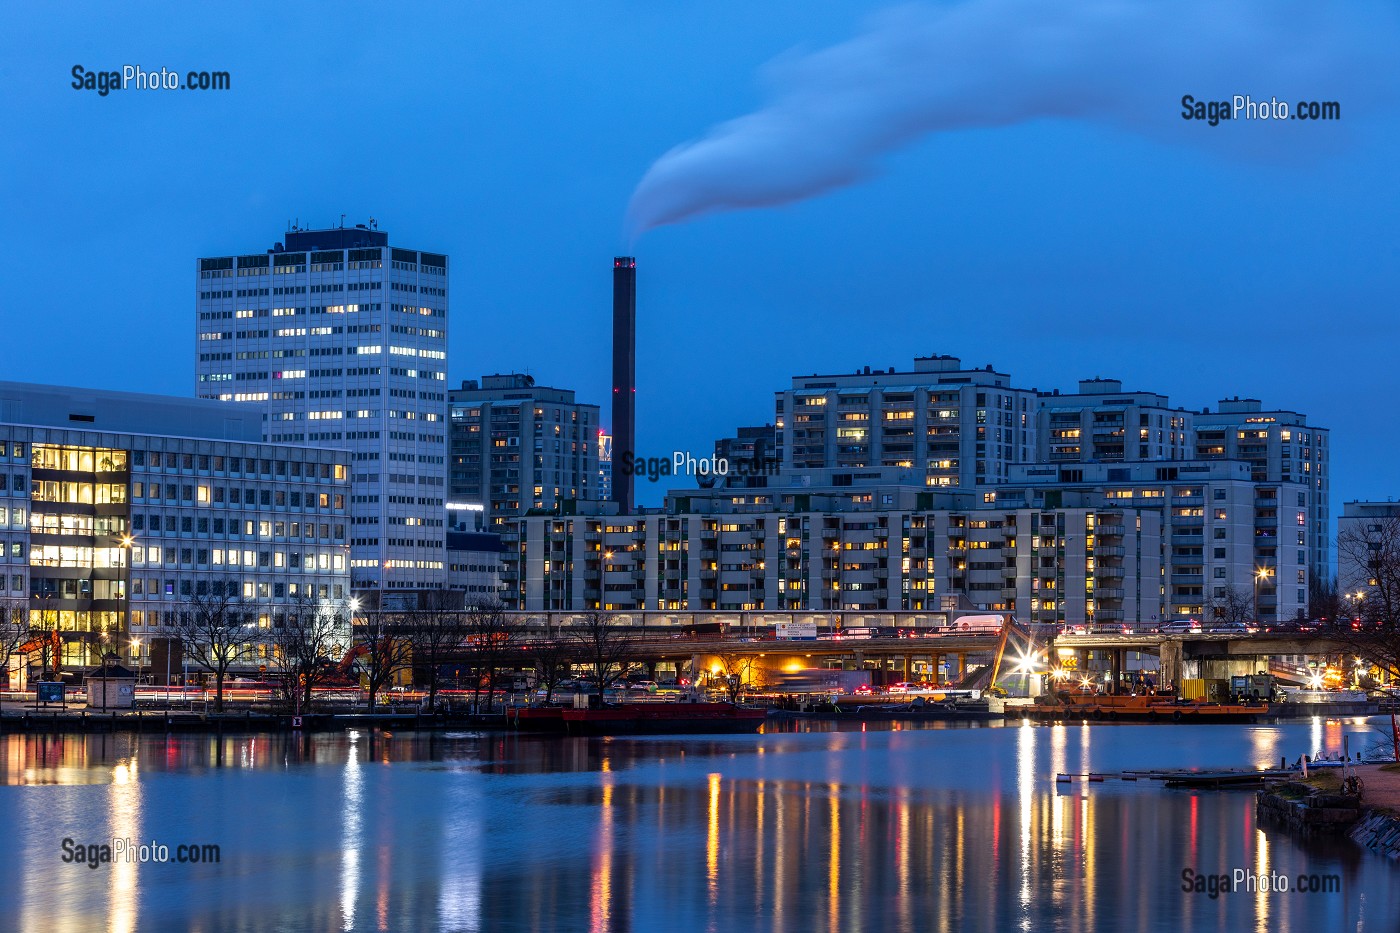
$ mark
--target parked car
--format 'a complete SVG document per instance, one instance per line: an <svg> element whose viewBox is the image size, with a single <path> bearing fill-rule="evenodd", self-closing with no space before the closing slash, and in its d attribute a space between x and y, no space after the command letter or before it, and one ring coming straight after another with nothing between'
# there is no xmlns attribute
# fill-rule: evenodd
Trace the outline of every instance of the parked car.
<svg viewBox="0 0 1400 933"><path fill-rule="evenodd" d="M655 681L645 680L633 681L627 685L630 690L642 692L657 692L658 685Z"/></svg>

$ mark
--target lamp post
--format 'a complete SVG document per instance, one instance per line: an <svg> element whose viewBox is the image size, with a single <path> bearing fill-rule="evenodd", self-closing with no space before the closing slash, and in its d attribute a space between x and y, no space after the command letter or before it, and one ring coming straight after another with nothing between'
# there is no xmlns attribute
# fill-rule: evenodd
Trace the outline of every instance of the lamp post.
<svg viewBox="0 0 1400 933"><path fill-rule="evenodd" d="M1254 577L1254 615L1256 624L1260 623L1259 602L1259 589L1262 582L1273 575L1273 568L1265 567L1261 567L1256 570Z"/></svg>

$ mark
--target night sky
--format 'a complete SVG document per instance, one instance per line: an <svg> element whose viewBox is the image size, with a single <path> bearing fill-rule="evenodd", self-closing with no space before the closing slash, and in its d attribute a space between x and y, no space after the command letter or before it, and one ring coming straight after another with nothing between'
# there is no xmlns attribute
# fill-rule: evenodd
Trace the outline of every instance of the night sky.
<svg viewBox="0 0 1400 933"><path fill-rule="evenodd" d="M1400 386L1395 347L1397 107L1390 67L1375 66L1398 45L1394 16L1369 3L1350 4L1332 32L1253 29L1248 7L1221 4L1100 31L1089 13L1056 23L1041 3L979 1L906 10L917 28L884 25L860 2L712 3L253 4L231 7L13 3L0 42L3 190L3 379L192 395L196 257L267 250L294 219L313 227L376 220L397 244L451 256L450 382L518 369L606 406L611 257L634 252L639 261L639 446L646 455L708 450L715 436L773 419L772 396L792 375L909 365L913 356L946 352L1011 373L1017 385L1072 390L1078 377L1112 376L1196 410L1228 395L1251 395L1332 428L1333 501L1400 495L1400 439L1389 406ZM819 100L818 125L671 183L698 186L700 202L732 182L766 208L710 212L642 233L628 201L657 158L734 120L794 100ZM1209 126L1181 119L1181 94L1213 99L1237 92L1340 101L1340 123ZM71 88L73 65L101 71L128 65L230 71L232 91L95 93ZM850 59L883 54L880 35L891 30L910 41L908 72L868 74ZM641 501L658 502L660 488L642 484Z"/></svg>

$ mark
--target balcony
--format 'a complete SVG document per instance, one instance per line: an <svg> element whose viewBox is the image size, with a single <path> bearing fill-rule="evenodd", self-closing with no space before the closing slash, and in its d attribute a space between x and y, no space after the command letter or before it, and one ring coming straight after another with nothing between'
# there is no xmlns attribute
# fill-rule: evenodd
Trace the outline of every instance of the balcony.
<svg viewBox="0 0 1400 933"><path fill-rule="evenodd" d="M1117 517L1109 518L1100 517L1096 523L1095 533L1101 537L1122 537L1124 534L1124 525L1122 519Z"/></svg>
<svg viewBox="0 0 1400 933"><path fill-rule="evenodd" d="M1094 571L1093 574L1096 579L1121 579L1124 575L1124 568L1117 566L1097 566Z"/></svg>
<svg viewBox="0 0 1400 933"><path fill-rule="evenodd" d="M1092 595L1097 600L1120 600L1124 598L1124 589L1119 587L1099 587L1094 590Z"/></svg>
<svg viewBox="0 0 1400 933"><path fill-rule="evenodd" d="M1122 546L1102 546L1094 548L1094 554L1100 558L1115 558L1120 559L1125 556L1125 548Z"/></svg>

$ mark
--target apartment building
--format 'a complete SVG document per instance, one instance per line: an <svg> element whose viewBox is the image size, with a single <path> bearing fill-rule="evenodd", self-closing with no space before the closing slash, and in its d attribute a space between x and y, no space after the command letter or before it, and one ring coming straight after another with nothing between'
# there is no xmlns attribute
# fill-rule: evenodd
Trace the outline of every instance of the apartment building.
<svg viewBox="0 0 1400 933"><path fill-rule="evenodd" d="M422 594L445 586L444 533L447 443L446 400L448 301L447 256L391 244L388 234L371 226L289 231L270 249L250 254L200 258L196 263L196 395L239 404L259 413L265 442L349 449L354 489L350 504L352 578L356 592L376 591L380 604L412 606Z"/></svg>
<svg viewBox="0 0 1400 933"><path fill-rule="evenodd" d="M910 372L884 371L793 377L791 389L777 393L775 403L778 453L785 468L796 470L839 468L900 467L907 471L911 482L934 488L971 487L1004 483L1012 465L1034 461L1037 392L1012 386L1010 377L991 368L968 370L956 356L917 357Z"/></svg>
<svg viewBox="0 0 1400 933"><path fill-rule="evenodd" d="M267 629L277 614L309 600L342 604L350 598L349 537L349 459L347 451L262 442L262 421L256 412L198 400L0 382L0 598L28 611L31 626L60 633L64 666L92 664L108 650L135 661L169 633L174 614L217 588L233 594L248 623Z"/></svg>
<svg viewBox="0 0 1400 933"><path fill-rule="evenodd" d="M532 375L505 374L464 381L461 388L449 392L449 497L452 502L481 504L486 527L490 528L535 509L553 510L568 501L602 499L599 465L599 406L577 402L574 391L536 385Z"/></svg>
<svg viewBox="0 0 1400 933"><path fill-rule="evenodd" d="M660 511L621 516L601 514L530 517L519 522L517 535L506 551L506 584L523 609L556 610L582 607L621 610L935 610L945 596L964 597L967 605L1061 619L1110 621L1154 617L1162 613L1160 510L1085 503L1036 508L983 501L981 495L937 493L919 487L877 483L855 489L829 484L839 473L800 491L790 487L760 491L716 490L673 494Z"/></svg>
<svg viewBox="0 0 1400 933"><path fill-rule="evenodd" d="M1236 460L1250 463L1252 480L1264 484L1290 483L1300 486L1304 495L1303 508L1308 513L1305 527L1310 574L1321 582L1331 578L1330 454L1330 430L1309 425L1307 415L1287 410L1265 410L1258 399L1237 398L1221 399L1215 412L1207 411L1195 416L1196 434L1196 458Z"/></svg>
<svg viewBox="0 0 1400 933"><path fill-rule="evenodd" d="M1062 394L1057 391L1039 396L1037 412L1037 460L1043 462L1121 462L1189 459L1195 455L1192 412L1172 407L1165 396L1146 392L1124 392L1120 380L1095 378L1080 381L1078 393Z"/></svg>
<svg viewBox="0 0 1400 933"><path fill-rule="evenodd" d="M1000 505L1010 496L1031 505L1055 506L1068 494L1104 503L1156 510L1161 517L1164 608L1171 618L1210 618L1230 602L1247 602L1254 616L1263 620L1290 620L1306 612L1311 571L1307 560L1305 491L1300 483L1256 483L1250 464L1237 461L1170 461L1127 464L1038 464L1016 469L1010 482L1015 491L997 490L993 494Z"/></svg>

